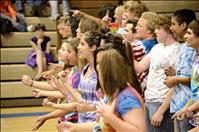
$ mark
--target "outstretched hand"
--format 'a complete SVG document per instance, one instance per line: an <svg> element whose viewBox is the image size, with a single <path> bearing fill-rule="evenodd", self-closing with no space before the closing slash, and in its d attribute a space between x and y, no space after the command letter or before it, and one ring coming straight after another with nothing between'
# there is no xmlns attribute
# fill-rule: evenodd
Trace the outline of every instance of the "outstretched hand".
<svg viewBox="0 0 199 132"><path fill-rule="evenodd" d="M35 123L37 123L33 126L32 131L35 131L39 129L47 120L46 116L41 116L35 120Z"/></svg>
<svg viewBox="0 0 199 132"><path fill-rule="evenodd" d="M53 75L49 75L47 78L48 82L48 84L52 86L54 88L59 90L62 86L61 82L54 76Z"/></svg>
<svg viewBox="0 0 199 132"><path fill-rule="evenodd" d="M33 82L32 78L31 77L27 75L23 75L22 78L22 82L24 85L31 86Z"/></svg>
<svg viewBox="0 0 199 132"><path fill-rule="evenodd" d="M43 96L42 94L42 90L37 89L33 89L32 92L33 96L37 98Z"/></svg>
<svg viewBox="0 0 199 132"><path fill-rule="evenodd" d="M112 114L114 113L116 105L116 99L114 99L111 105L109 105L105 104L103 100L101 98L96 106L97 110L97 113L106 119L107 118Z"/></svg>
<svg viewBox="0 0 199 132"><path fill-rule="evenodd" d="M58 131L61 132L75 132L75 124L70 122L63 122L57 126Z"/></svg>
<svg viewBox="0 0 199 132"><path fill-rule="evenodd" d="M75 17L76 16L80 16L81 17L85 14L79 10L71 10L69 11L73 13L72 17L73 15Z"/></svg>
<svg viewBox="0 0 199 132"><path fill-rule="evenodd" d="M52 107L54 103L52 102L47 98L46 97L43 101L42 105L46 107Z"/></svg>

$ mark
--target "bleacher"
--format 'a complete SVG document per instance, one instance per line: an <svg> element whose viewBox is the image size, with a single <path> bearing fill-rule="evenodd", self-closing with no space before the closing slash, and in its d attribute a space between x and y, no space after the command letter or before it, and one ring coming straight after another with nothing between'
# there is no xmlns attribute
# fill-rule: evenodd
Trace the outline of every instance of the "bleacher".
<svg viewBox="0 0 199 132"><path fill-rule="evenodd" d="M24 64L26 58L31 49L30 42L29 42L34 33L26 32L14 32L12 36L8 39L1 35L1 43L0 41L1 47L1 107L14 106L26 106L37 105L41 104L41 99L36 99L32 97L31 88L26 86L22 85L21 80L22 75L25 74L30 75L33 79L37 71L30 68ZM159 13L171 13L178 9L186 8L194 10L196 13L198 19L199 17L199 0L162 0L164 1L156 0L142 0L150 10ZM29 25L34 24L41 23L45 24L47 28L46 35L50 36L52 41L51 40L52 47L53 45L52 51L55 56L56 33L55 31L56 27L55 22L53 22L48 18L50 15L50 6L46 6L46 17L38 18L40 17L30 17L30 11L26 4L24 3L26 20ZM111 3L115 5L118 5L124 1L118 0L100 0L96 1L92 0L70 0L71 6L73 8L77 8L87 13L92 15L97 16L99 8L105 3ZM61 11L62 13L62 5L59 5Z"/></svg>

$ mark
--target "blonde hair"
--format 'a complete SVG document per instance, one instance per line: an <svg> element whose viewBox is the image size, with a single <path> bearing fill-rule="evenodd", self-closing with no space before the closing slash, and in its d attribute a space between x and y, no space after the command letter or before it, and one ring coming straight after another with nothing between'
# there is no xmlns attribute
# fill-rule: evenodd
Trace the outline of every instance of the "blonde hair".
<svg viewBox="0 0 199 132"><path fill-rule="evenodd" d="M80 42L81 41L77 38L73 38L69 39L63 42L65 43L62 44L65 44L70 47L75 51L78 63L77 61L77 64L78 68L80 72L81 72L86 64L87 63L85 59L80 59L78 56L78 52L77 48Z"/></svg>
<svg viewBox="0 0 199 132"><path fill-rule="evenodd" d="M122 16L124 12L124 6L122 5L118 5L120 6L117 6L115 10L115 14L121 17L122 17Z"/></svg>
<svg viewBox="0 0 199 132"><path fill-rule="evenodd" d="M147 22L146 26L147 30L148 30L153 34L154 34L156 26L156 24L158 20L158 14L154 12L144 12L141 16L141 18L146 20Z"/></svg>
<svg viewBox="0 0 199 132"><path fill-rule="evenodd" d="M136 1L127 1L124 5L124 9L129 11L130 12L131 12L135 13L135 17L136 16L139 18L142 14L144 12L148 11L148 9L145 5L145 4L138 0Z"/></svg>

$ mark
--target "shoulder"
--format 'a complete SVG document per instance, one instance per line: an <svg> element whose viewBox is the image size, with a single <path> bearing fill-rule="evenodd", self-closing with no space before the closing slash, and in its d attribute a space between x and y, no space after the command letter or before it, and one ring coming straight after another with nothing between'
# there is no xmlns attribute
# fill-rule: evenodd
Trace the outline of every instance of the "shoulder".
<svg viewBox="0 0 199 132"><path fill-rule="evenodd" d="M44 38L47 42L51 40L49 36L44 36Z"/></svg>
<svg viewBox="0 0 199 132"><path fill-rule="evenodd" d="M37 38L36 36L35 36L31 38L31 41L35 43L36 43L38 39Z"/></svg>
<svg viewBox="0 0 199 132"><path fill-rule="evenodd" d="M117 100L116 111L122 116L132 109L141 108L141 104L136 96L130 88L127 88L125 89L118 95Z"/></svg>

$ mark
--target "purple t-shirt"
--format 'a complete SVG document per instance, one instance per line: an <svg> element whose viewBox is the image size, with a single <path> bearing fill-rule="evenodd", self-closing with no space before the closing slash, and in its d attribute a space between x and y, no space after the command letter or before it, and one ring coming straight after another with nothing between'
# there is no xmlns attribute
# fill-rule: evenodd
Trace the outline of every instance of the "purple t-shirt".
<svg viewBox="0 0 199 132"><path fill-rule="evenodd" d="M44 36L43 41L41 44L42 51L44 51L45 53L47 45L50 40L51 40L50 37L46 36ZM35 35L31 40L33 42L35 42L33 43L37 45L37 43L38 39Z"/></svg>
<svg viewBox="0 0 199 132"><path fill-rule="evenodd" d="M67 77L68 77L67 82L68 83L74 88L77 89L80 81L80 73L77 67L78 66L73 66L75 67L72 67ZM69 102L69 101L71 97L71 93L68 93L66 96L67 101Z"/></svg>

